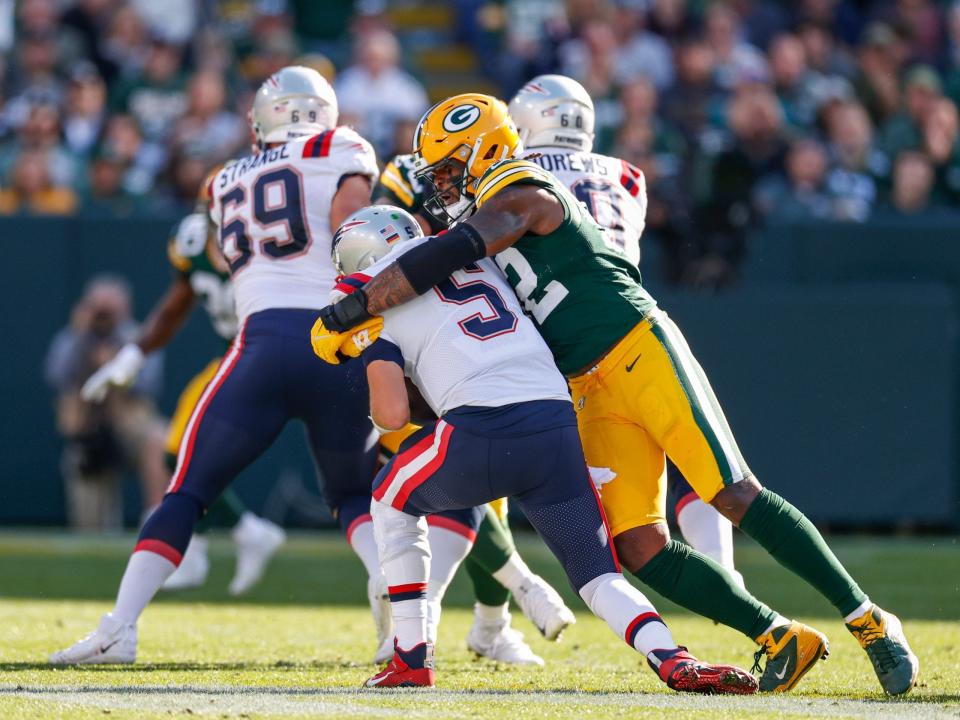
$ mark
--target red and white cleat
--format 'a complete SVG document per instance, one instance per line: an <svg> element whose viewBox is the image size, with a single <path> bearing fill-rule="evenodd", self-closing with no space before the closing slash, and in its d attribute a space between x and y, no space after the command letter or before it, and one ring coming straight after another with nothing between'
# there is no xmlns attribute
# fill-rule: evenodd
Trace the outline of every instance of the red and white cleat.
<svg viewBox="0 0 960 720"><path fill-rule="evenodd" d="M432 643L426 642L418 645L409 650L402 650L395 644L395 650L393 658L386 667L364 683L364 687L371 688L422 687L433 687L435 683L433 648Z"/></svg>
<svg viewBox="0 0 960 720"><path fill-rule="evenodd" d="M648 662L661 679L672 689L681 692L691 692L709 694L753 694L758 691L759 685L755 677L745 670L734 666L710 664L699 660L688 653L685 647L679 647L671 650L654 650L648 657Z"/></svg>

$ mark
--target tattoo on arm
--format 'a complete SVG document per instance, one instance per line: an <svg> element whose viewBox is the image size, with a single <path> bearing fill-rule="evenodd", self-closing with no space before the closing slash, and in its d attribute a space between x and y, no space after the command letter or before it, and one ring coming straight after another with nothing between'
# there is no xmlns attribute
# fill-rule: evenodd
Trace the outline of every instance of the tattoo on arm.
<svg viewBox="0 0 960 720"><path fill-rule="evenodd" d="M363 289L367 297L367 309L373 315L380 315L386 310L409 301L418 296L395 261L394 262L366 284Z"/></svg>

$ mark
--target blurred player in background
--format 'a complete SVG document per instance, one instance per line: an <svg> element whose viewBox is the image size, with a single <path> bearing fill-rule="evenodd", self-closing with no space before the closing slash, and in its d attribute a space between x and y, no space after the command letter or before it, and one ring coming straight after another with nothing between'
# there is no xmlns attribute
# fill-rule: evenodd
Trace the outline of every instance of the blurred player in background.
<svg viewBox="0 0 960 720"><path fill-rule="evenodd" d="M517 664L543 664L542 659L533 652L520 633L512 628L509 607L511 592L524 614L549 641L557 640L564 629L574 621L574 617L555 590L539 576L532 572L516 550L509 526L507 500L503 498L488 505L472 549L464 562L465 567L473 585L475 598L473 623L467 637L467 646L477 654L498 661ZM425 210L423 204L425 187L413 175L412 155L397 155L386 165L373 192L374 203L406 208L426 235L446 229L442 222ZM364 263L375 260L375 252L354 265L350 272L363 271Z"/></svg>
<svg viewBox="0 0 960 720"><path fill-rule="evenodd" d="M314 457L325 481L324 494L344 524L344 507L352 498L369 509L370 485L376 465L376 437L369 419L365 377L357 364L334 368L317 363L305 339L337 276L330 258L332 233L349 214L368 204L378 170L372 146L349 128L337 127L337 99L331 87L315 70L287 66L268 78L256 93L249 117L258 152L227 165L212 179L210 213L233 284L240 330L200 398L186 428L167 495L143 527L123 577L115 606L92 634L49 659L54 663L134 662L136 651L136 621L155 594L180 564L197 522L237 475L270 446L290 419L303 420Z"/></svg>
<svg viewBox="0 0 960 720"><path fill-rule="evenodd" d="M587 209L603 230L603 241L613 250L624 254L637 267L641 258L640 242L645 224L647 201L645 180L642 171L626 161L592 152L595 122L593 102L586 90L576 80L560 75L540 75L524 85L509 103L509 112L515 123L528 158L561 180ZM743 577L735 568L733 557L732 523L699 497L670 461L667 467L669 495L681 533L690 545L726 568L742 587Z"/></svg>
<svg viewBox="0 0 960 720"><path fill-rule="evenodd" d="M362 355L369 383L372 420L382 431L396 430L409 424L410 408L405 376L414 383L438 419L410 438L376 478L371 507L382 565L388 581L396 629L395 653L389 665L365 683L372 688L434 686L434 666L427 582L432 564L425 514L485 503L502 496L513 496L566 571L570 583L589 607L650 664L661 680L677 691L747 694L757 691L757 681L745 670L699 662L676 643L649 601L622 577L603 512L583 457L570 396L546 344L520 306L501 271L489 260L481 260L450 276L430 291L368 323L363 335L347 338L346 355ZM433 239L395 231L415 227L413 218L397 207L369 207L351 216L337 234L334 245L335 261L344 273L357 267L360 254L381 260L343 279L331 299L346 298L395 260ZM323 352L324 326L317 320L322 358L339 362ZM363 340L378 322L381 328L377 342Z"/></svg>
<svg viewBox="0 0 960 720"><path fill-rule="evenodd" d="M228 266L217 245L207 213L210 199L209 184L223 166L218 166L206 178L199 191L195 212L182 219L168 245L168 258L175 272L171 285L144 324L138 339L125 345L115 356L86 382L81 392L85 400L103 402L111 388L127 386L136 378L148 354L168 345L182 327L198 300L202 302L215 332L228 344L235 338L238 326ZM235 596L245 593L261 578L269 560L285 541L285 534L279 526L250 512L232 489L227 488L208 513L201 519L178 568L164 583L163 589L173 590L201 586L206 580L209 569L205 532L218 516L233 523L232 538L236 546L237 561L235 574L228 591ZM177 456L187 423L201 395L220 365L221 357L216 357L187 384L180 396L168 429L165 450L171 473L175 470Z"/></svg>

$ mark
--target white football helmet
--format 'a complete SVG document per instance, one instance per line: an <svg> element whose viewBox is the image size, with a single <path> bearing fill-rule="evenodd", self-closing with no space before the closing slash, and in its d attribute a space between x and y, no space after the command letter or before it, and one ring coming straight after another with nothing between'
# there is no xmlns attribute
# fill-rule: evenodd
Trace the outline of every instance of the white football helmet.
<svg viewBox="0 0 960 720"><path fill-rule="evenodd" d="M315 70L301 66L289 66L283 68L266 79L256 93L249 117L252 130L261 149L269 143L286 142L295 138L319 133L336 126L338 118L338 103L333 87Z"/></svg>
<svg viewBox="0 0 960 720"><path fill-rule="evenodd" d="M398 207L387 205L375 205L360 209L347 218L338 229L332 240L332 258L337 271L344 276L364 270L389 252L395 242L423 237L423 233L417 221L406 211Z"/></svg>
<svg viewBox="0 0 960 720"><path fill-rule="evenodd" d="M509 104L509 112L516 125L525 148L529 150L539 147L561 147L590 152L593 146L595 119L593 101L583 86L571 78L561 75L547 74L536 77L521 88Z"/></svg>

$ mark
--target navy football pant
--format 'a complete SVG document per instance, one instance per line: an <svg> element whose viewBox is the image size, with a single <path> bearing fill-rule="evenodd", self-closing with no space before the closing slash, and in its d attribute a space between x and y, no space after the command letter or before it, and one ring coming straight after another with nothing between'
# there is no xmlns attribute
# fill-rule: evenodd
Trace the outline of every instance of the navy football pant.
<svg viewBox="0 0 960 720"><path fill-rule="evenodd" d="M599 499L588 472L579 437L573 408L569 401L550 400L521 403L496 408L460 407L406 440L397 455L380 471L374 483L374 498L408 514L420 516L458 508L474 507L504 496L514 500L562 564L575 591L599 575L620 572Z"/></svg>
<svg viewBox="0 0 960 720"><path fill-rule="evenodd" d="M301 309L272 309L252 314L245 322L217 372L205 390L187 426L167 497L143 528L140 536L165 542L182 554L196 521L241 471L259 457L274 441L289 420L298 419L304 423L313 457L324 482L324 496L333 511L352 498L361 498L368 506L372 481L376 470L377 440L368 417L368 393L361 363L330 366L314 356L308 337L317 311Z"/></svg>

